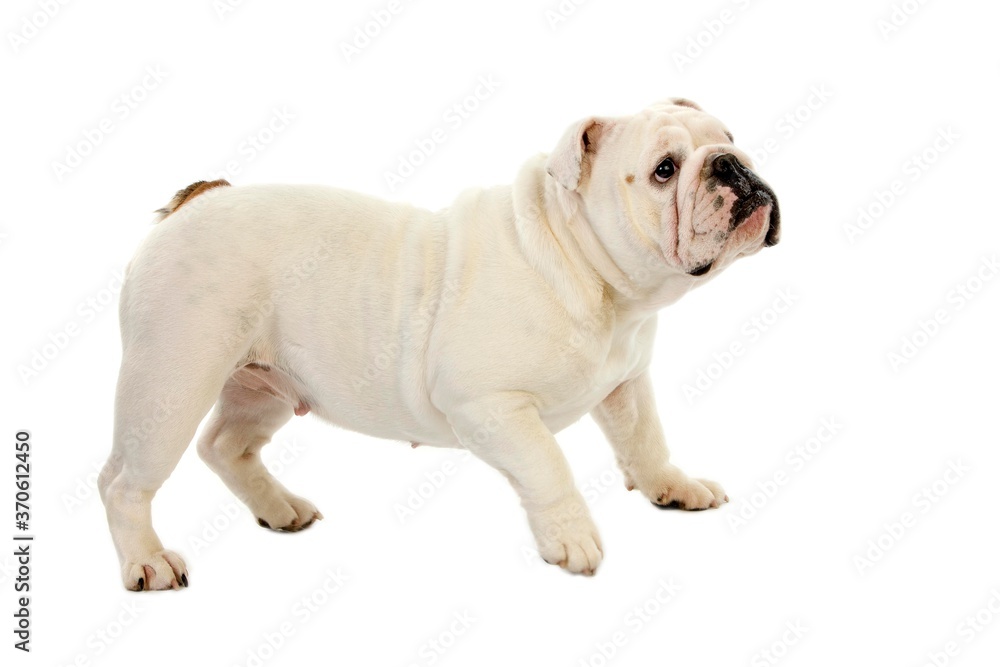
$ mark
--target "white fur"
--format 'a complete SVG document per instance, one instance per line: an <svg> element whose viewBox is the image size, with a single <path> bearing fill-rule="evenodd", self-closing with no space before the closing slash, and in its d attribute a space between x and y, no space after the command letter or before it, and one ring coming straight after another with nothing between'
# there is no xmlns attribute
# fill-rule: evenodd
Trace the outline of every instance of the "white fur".
<svg viewBox="0 0 1000 667"><path fill-rule="evenodd" d="M691 479L670 463L647 372L659 311L738 257L760 249L767 226L758 220L721 235L729 205L720 212L704 205L704 161L722 151L748 158L731 146L720 123L697 108L664 103L631 117L579 121L571 127L552 155L529 159L512 186L465 191L448 210L431 212L327 187L272 185L213 188L186 202L151 231L131 263L121 295L122 364L116 401L114 448L99 481L126 588L157 589L186 585L186 568L179 556L164 549L151 525L151 498L173 469L205 414L217 404L197 447L200 454L262 522L274 529L297 530L322 517L313 505L287 491L263 468L258 451L294 413L310 410L327 421L377 437L470 450L506 475L520 495L543 558L575 572L594 573L602 558L600 538L553 435L590 411L608 436L628 482L659 505L677 501L689 510L714 507L726 499L718 484ZM650 175L666 153L676 155L681 170L662 187ZM702 278L686 273L709 259L715 267Z"/></svg>

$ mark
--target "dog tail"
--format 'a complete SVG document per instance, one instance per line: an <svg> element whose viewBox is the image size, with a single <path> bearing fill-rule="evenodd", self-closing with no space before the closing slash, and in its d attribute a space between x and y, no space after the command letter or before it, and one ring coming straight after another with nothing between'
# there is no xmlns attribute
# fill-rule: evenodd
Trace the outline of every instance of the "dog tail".
<svg viewBox="0 0 1000 667"><path fill-rule="evenodd" d="M178 191L168 203L163 207L155 211L156 215L154 223L160 222L181 207L183 204L209 189L231 185L228 181L221 179L209 182L203 181L198 181Z"/></svg>

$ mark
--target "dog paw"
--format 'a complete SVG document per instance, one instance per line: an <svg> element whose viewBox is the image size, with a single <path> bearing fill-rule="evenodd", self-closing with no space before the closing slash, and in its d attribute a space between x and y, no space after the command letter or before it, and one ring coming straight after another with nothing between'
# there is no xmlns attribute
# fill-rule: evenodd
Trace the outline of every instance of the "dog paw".
<svg viewBox="0 0 1000 667"><path fill-rule="evenodd" d="M717 483L709 480L688 478L680 469L672 468L666 470L639 486L645 496L655 505L662 507L673 507L684 510L693 511L717 508L729 500L722 487Z"/></svg>
<svg viewBox="0 0 1000 667"><path fill-rule="evenodd" d="M313 504L307 500L289 493L283 493L264 508L258 508L257 515L257 521L260 526L277 531L290 532L296 532L307 528L317 520L322 520L323 516Z"/></svg>
<svg viewBox="0 0 1000 667"><path fill-rule="evenodd" d="M162 550L143 558L126 561L122 568L123 582L126 589L134 591L149 591L156 590L177 589L189 586L187 569L183 559L176 553L166 550Z"/></svg>
<svg viewBox="0 0 1000 667"><path fill-rule="evenodd" d="M529 522L536 539L539 555L548 563L558 565L570 572L592 576L596 571L603 558L601 539L584 502L581 498L561 503L551 508L529 514Z"/></svg>

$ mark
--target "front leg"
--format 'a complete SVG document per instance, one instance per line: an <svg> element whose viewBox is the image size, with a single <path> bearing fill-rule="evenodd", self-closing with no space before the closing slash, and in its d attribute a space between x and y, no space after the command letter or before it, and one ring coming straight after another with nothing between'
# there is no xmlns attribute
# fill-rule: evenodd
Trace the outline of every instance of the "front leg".
<svg viewBox="0 0 1000 667"><path fill-rule="evenodd" d="M582 495L575 486L569 466L553 435L543 422L534 403L528 395L518 392L503 392L450 411L448 418L456 435L463 446L505 475L519 495L538 546L540 556L547 562L558 565L574 573L593 575L603 557L600 539Z"/></svg>
<svg viewBox="0 0 1000 667"><path fill-rule="evenodd" d="M721 486L709 480L693 479L669 462L669 454L656 408L651 381L647 371L639 376L622 383L592 411L592 415L612 445L629 490L637 488L656 505L663 506L673 505L682 509L699 510L716 507L729 500Z"/></svg>

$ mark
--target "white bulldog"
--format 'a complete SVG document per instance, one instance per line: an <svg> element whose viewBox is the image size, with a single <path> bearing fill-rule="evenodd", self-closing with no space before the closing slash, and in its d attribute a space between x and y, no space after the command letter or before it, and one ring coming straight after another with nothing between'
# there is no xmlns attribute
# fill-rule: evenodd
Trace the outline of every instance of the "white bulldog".
<svg viewBox="0 0 1000 667"><path fill-rule="evenodd" d="M120 302L123 355L116 398L113 451L98 481L127 589L173 589L189 584L185 561L163 547L151 524L151 500L174 468L213 403L215 410L198 443L199 454L268 529L298 531L323 517L310 502L289 492L263 466L259 451L292 416L312 412L334 424L376 437L469 450L507 476L520 496L543 559L575 573L593 574L602 560L601 539L553 434L590 412L609 439L629 489L637 488L654 503L698 511L729 500L718 483L691 478L670 463L648 373L658 311L740 258L778 242L779 222L776 195L755 173L722 124L690 101L673 99L628 117L586 119L571 125L551 155L529 159L512 186L467 190L446 210L431 212L328 187L280 185L229 187L225 181L193 184L174 197L128 267Z"/></svg>

